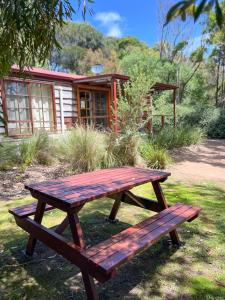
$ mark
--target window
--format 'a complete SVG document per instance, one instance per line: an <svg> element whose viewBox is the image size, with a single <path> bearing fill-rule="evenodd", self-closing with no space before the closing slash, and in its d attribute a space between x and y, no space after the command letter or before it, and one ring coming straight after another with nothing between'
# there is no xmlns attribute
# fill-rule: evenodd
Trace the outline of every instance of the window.
<svg viewBox="0 0 225 300"><path fill-rule="evenodd" d="M86 125L90 125L101 128L105 128L109 126L108 111L108 93L99 91L100 92L91 91L93 92L87 91L80 91L79 93L80 113L80 117L81 123Z"/></svg>
<svg viewBox="0 0 225 300"><path fill-rule="evenodd" d="M31 84L31 104L32 108L33 124L34 131L41 128L47 130L53 130L54 128L54 123L53 110L52 103L51 86L49 85L35 84Z"/></svg>
<svg viewBox="0 0 225 300"><path fill-rule="evenodd" d="M8 121L8 130L10 135L27 134L32 132L30 108L29 98L28 93L28 88L26 83L14 82L7 81L5 84L5 89L6 101Z"/></svg>
<svg viewBox="0 0 225 300"><path fill-rule="evenodd" d="M5 87L6 109L8 120L8 132L10 136L23 135L28 135L39 129L52 130L54 129L54 116L53 112L52 89L52 85L48 84L43 84L23 82L5 80Z"/></svg>

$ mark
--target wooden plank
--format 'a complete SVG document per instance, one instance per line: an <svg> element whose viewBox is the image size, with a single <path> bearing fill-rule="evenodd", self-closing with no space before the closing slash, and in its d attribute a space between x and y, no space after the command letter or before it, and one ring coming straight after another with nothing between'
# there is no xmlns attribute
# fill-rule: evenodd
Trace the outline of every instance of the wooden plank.
<svg viewBox="0 0 225 300"><path fill-rule="evenodd" d="M142 251L159 240L161 237L169 232L174 229L188 219L192 217L198 212L194 209L190 209L185 211L184 211L182 215L177 216L169 221L170 222L167 222L166 226L161 226L157 228L153 231L146 235L141 239L136 242L130 243L127 241L119 251L110 256L105 260L100 263L99 265L103 268L108 272L109 272L117 267L129 259L130 259L136 254L141 251Z"/></svg>
<svg viewBox="0 0 225 300"><path fill-rule="evenodd" d="M128 235L123 239L115 243L109 245L109 247L99 252L94 256L91 258L97 263L99 263L115 253L115 252L119 252L126 248L126 247L130 248L133 244L138 244L140 239L142 239L146 236L150 236L151 238L150 233L160 227L164 227L166 223L166 225L177 216L181 215L181 214L185 213L185 211L189 210L189 207L185 206L181 206L174 210L175 211L169 213L161 218L155 220L149 224L145 223L144 222L145 226ZM151 221L151 218L148 219Z"/></svg>
<svg viewBox="0 0 225 300"><path fill-rule="evenodd" d="M159 182L157 181L153 182L152 181L152 185L158 201L159 205L159 206L161 209L162 210L167 208L168 206L167 202L166 201L165 197ZM176 230L170 232L170 237L174 245L178 245L180 244L180 240L178 234Z"/></svg>
<svg viewBox="0 0 225 300"><path fill-rule="evenodd" d="M164 217L170 213L178 209L182 204L178 203L179 204L174 205L168 210L164 210L158 214L155 215L145 220L140 223L128 228L123 231L100 243L88 249L87 249L86 253L87 257L91 257L95 255L101 251L120 241L125 239L126 238L130 235L147 226Z"/></svg>
<svg viewBox="0 0 225 300"><path fill-rule="evenodd" d="M124 197L124 193L120 194L117 194L117 198L116 198L110 213L108 219L112 221L115 220L117 214L121 204L121 202Z"/></svg>
<svg viewBox="0 0 225 300"><path fill-rule="evenodd" d="M9 209L9 212L14 215L18 217L24 218L35 214L37 206L37 202L27 205L24 205L17 207ZM53 209L54 209L54 207L46 204L45 211L49 211Z"/></svg>
<svg viewBox="0 0 225 300"><path fill-rule="evenodd" d="M85 252L73 243L69 242L62 236L49 229L29 218L25 218L23 219L15 217L17 225L26 231L34 236L39 240L52 249L77 266L82 269L86 269L89 274L101 282L104 282L112 277L114 275L113 271L111 274L106 274L104 269L97 265L91 261L85 256Z"/></svg>
<svg viewBox="0 0 225 300"><path fill-rule="evenodd" d="M43 187L55 186L69 182L69 183L73 182L78 184L82 183L87 180L93 180L98 181L101 177L101 175L107 176L107 175L112 178L112 176L116 177L122 174L130 173L129 174L128 176L132 176L132 174L136 176L146 174L150 179L154 179L155 180L159 177L167 177L171 174L169 173L164 172L149 170L141 169L129 167L124 167L120 168L115 168L98 170L93 172L84 173L77 175L70 176L50 181L43 182L34 184L30 184L25 186L27 189L33 189L35 188L40 189Z"/></svg>
<svg viewBox="0 0 225 300"><path fill-rule="evenodd" d="M45 210L46 206L46 203L40 200L38 200L37 206L34 217L34 221L37 223L41 223ZM29 237L26 248L26 254L31 256L32 255L33 255L34 250L37 240L32 234Z"/></svg>
<svg viewBox="0 0 225 300"><path fill-rule="evenodd" d="M129 167L117 168L92 172L84 174L77 175L63 179L56 180L35 185L26 186L36 198L46 197L46 202L57 207L65 210L70 207L74 207L79 206L88 201L124 191L132 188L133 187L150 181L169 176L169 173L148 170Z"/></svg>

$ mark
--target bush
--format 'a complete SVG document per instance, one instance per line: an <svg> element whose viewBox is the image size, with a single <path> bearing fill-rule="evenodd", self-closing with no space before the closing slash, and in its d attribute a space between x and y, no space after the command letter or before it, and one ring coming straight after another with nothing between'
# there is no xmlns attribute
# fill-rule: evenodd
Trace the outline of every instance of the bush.
<svg viewBox="0 0 225 300"><path fill-rule="evenodd" d="M138 149L139 149L139 143L140 139L138 135L128 134L124 134L118 135L114 133L112 133L108 135L107 142L107 155L105 165L108 166L116 166L129 165L133 166L136 165L140 157Z"/></svg>
<svg viewBox="0 0 225 300"><path fill-rule="evenodd" d="M81 172L91 171L101 167L105 161L107 144L106 143L106 138L105 134L90 127L77 126L77 127L66 133L58 142L58 151L60 159L67 161L71 163L73 169Z"/></svg>
<svg viewBox="0 0 225 300"><path fill-rule="evenodd" d="M16 143L4 142L0 144L0 170L5 170L12 167L16 164L18 163L19 155L18 149L18 145Z"/></svg>
<svg viewBox="0 0 225 300"><path fill-rule="evenodd" d="M12 142L4 143L0 147L0 169L6 169L16 165L20 166L24 169L33 163L37 163L47 165L51 164L53 161L54 145L46 132L38 132L31 138L18 143Z"/></svg>
<svg viewBox="0 0 225 300"><path fill-rule="evenodd" d="M197 128L190 127L184 126L180 126L175 129L173 128L167 128L161 131L156 135L152 137L150 137L151 142L155 145L160 148L163 148L169 150L185 146L194 145L200 143L203 137L203 132L201 129Z"/></svg>
<svg viewBox="0 0 225 300"><path fill-rule="evenodd" d="M140 152L148 167L155 169L165 169L168 164L172 161L167 150L151 143L149 142L143 142L140 148Z"/></svg>
<svg viewBox="0 0 225 300"><path fill-rule="evenodd" d="M220 138L225 138L225 109L221 110L217 118L218 119L213 120L209 126L207 132L209 137L213 138L217 138L222 139Z"/></svg>
<svg viewBox="0 0 225 300"><path fill-rule="evenodd" d="M19 146L20 159L19 162L23 167L26 167L33 163L37 163L45 165L49 165L53 162L54 144L50 139L47 132L43 131L39 131L41 132L36 133L33 137L27 140L22 141L22 142Z"/></svg>

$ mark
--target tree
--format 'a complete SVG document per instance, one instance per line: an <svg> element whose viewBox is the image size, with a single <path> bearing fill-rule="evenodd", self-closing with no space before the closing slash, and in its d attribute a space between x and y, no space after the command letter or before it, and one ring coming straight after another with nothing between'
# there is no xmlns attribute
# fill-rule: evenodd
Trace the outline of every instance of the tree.
<svg viewBox="0 0 225 300"><path fill-rule="evenodd" d="M165 25L166 25L173 19L179 16L180 16L183 21L185 21L187 17L188 16L192 16L194 19L194 21L197 21L202 14L207 13L213 10L214 9L215 11L216 21L219 27L221 27L225 20L224 15L221 8L221 4L219 0L200 0L202 1L194 0L183 0L185 1L180 1L173 5L170 9L167 14L167 19Z"/></svg>
<svg viewBox="0 0 225 300"><path fill-rule="evenodd" d="M32 66L36 63L43 64L48 59L53 47L59 50L60 46L56 38L56 31L64 25L64 21L72 18L72 16L76 11L69 0L42 0L38 1L34 0L10 0L6 1L0 1L0 76L8 74L12 64L17 63L22 70L26 66ZM77 0L78 8L82 5L82 13L84 17L88 9L91 14L92 11L88 4L93 3L93 0Z"/></svg>
<svg viewBox="0 0 225 300"><path fill-rule="evenodd" d="M147 75L139 71L137 67L133 65L130 80L122 84L118 81L118 97L117 112L119 123L119 127L122 134L129 135L134 135L148 123L151 117L151 108L147 100L149 94L153 85L155 83L151 73ZM147 118L143 119L143 114L145 111Z"/></svg>
<svg viewBox="0 0 225 300"><path fill-rule="evenodd" d="M85 70L84 65L84 60L87 50L96 51L104 47L103 35L90 25L86 23L67 22L63 27L58 30L56 35L57 39L61 46L60 52L56 47L52 52L50 60L50 65L57 69L67 70L74 72L78 74L82 74Z"/></svg>

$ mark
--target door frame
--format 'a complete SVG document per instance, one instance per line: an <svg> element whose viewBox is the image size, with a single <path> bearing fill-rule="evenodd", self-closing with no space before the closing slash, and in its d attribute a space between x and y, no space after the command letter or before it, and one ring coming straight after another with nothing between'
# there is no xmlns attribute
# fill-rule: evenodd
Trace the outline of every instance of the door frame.
<svg viewBox="0 0 225 300"><path fill-rule="evenodd" d="M106 96L107 106L107 112L108 128L111 128L111 112L110 99L111 91L110 87L94 86L79 84L80 85L76 85L77 106L78 116L78 124L81 124L81 117L80 110L81 112L80 101L80 92L91 92L89 93L96 92L106 92L107 98ZM93 120L95 117L96 116L93 116Z"/></svg>

